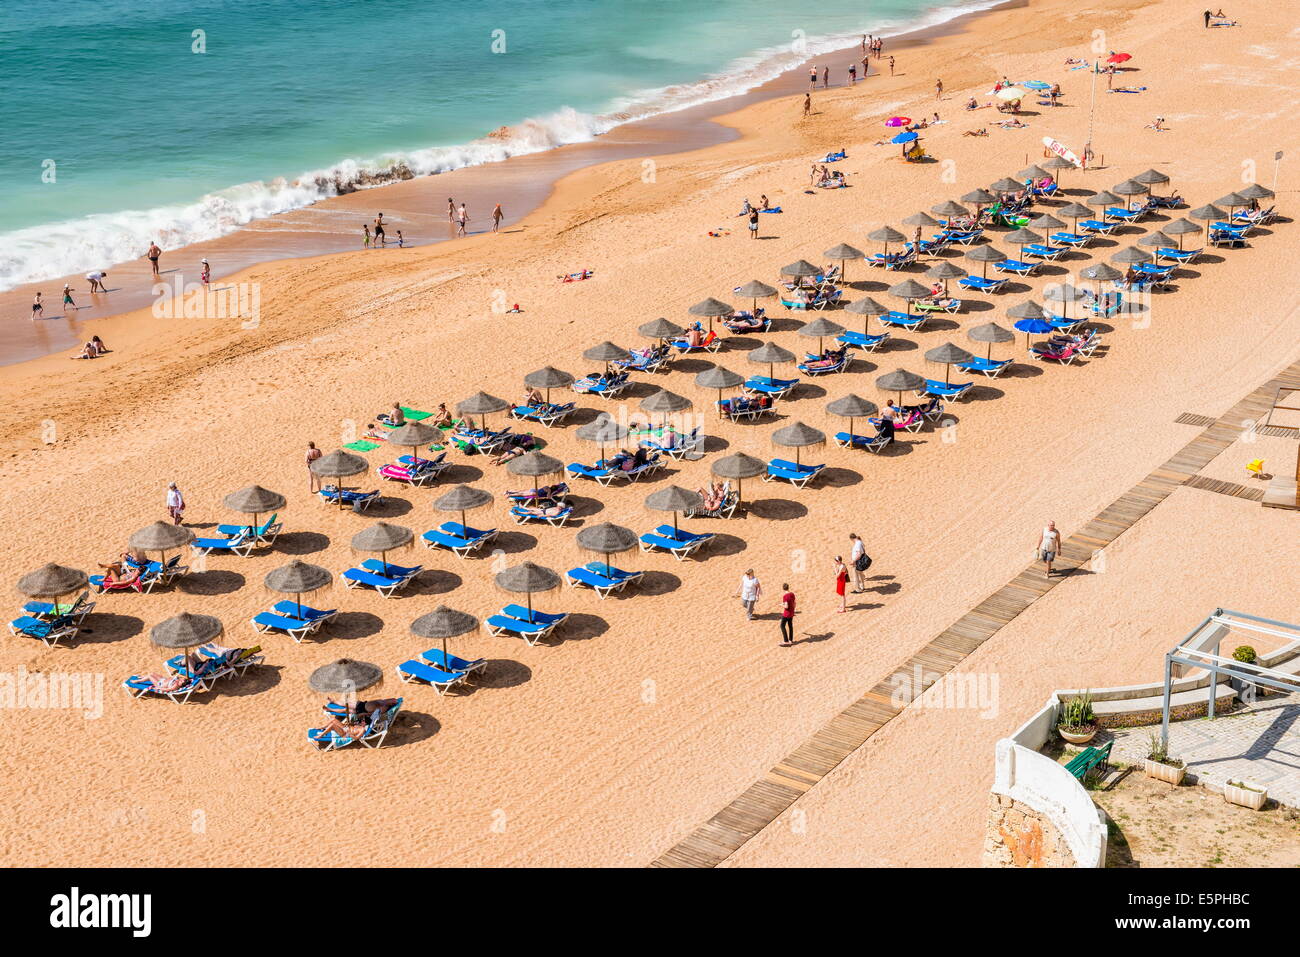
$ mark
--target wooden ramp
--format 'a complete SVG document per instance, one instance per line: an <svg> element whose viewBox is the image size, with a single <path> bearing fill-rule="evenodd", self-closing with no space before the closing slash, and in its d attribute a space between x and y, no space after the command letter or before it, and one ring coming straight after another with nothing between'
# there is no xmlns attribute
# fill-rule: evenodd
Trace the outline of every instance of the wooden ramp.
<svg viewBox="0 0 1300 957"><path fill-rule="evenodd" d="M1265 490L1261 487L1250 487L1230 482L1213 479L1198 475L1190 478L1184 483L1188 486L1229 496L1236 497L1258 502L1263 500Z"/></svg>
<svg viewBox="0 0 1300 957"><path fill-rule="evenodd" d="M715 815L653 861L653 867L716 867L786 811L790 806L918 696L1034 602L1068 577L1068 570L1084 564L1123 533L1241 436L1241 421L1256 421L1270 409L1279 388L1300 388L1300 360L1236 404L1178 452L1062 543L1061 563L1067 574L1048 579L1038 564L1032 565L960 618L886 678L865 693Z"/></svg>

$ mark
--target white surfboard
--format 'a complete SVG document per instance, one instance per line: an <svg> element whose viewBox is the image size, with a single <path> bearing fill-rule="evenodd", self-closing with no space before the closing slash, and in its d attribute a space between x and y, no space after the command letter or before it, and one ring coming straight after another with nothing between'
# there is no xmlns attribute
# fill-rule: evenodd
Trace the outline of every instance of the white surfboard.
<svg viewBox="0 0 1300 957"><path fill-rule="evenodd" d="M1058 156L1069 161L1081 169L1084 165L1083 161L1073 152L1058 141L1050 137L1044 136L1042 140L1043 144L1049 151Z"/></svg>

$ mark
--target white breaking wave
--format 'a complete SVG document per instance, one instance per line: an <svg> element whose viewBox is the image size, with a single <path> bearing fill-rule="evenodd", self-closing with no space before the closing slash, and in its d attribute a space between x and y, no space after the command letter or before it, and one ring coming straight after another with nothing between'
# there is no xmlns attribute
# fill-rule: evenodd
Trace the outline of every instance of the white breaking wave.
<svg viewBox="0 0 1300 957"><path fill-rule="evenodd" d="M331 197L407 179L491 163L590 140L622 124L743 94L818 56L857 45L861 32L791 38L790 44L769 48L731 62L723 71L693 82L643 91L616 101L602 114L588 114L566 107L547 115L528 119L463 145L430 148L367 159L346 159L328 168L293 177L244 183L205 195L195 202L88 216L0 234L0 292L22 284L102 268L143 256L151 240L169 249L224 236L253 221L301 208ZM906 22L912 30L932 26L962 15L994 6L1003 0L977 0L961 5L938 8ZM872 32L899 28L902 22L873 23ZM832 67L838 81L842 81L847 62Z"/></svg>

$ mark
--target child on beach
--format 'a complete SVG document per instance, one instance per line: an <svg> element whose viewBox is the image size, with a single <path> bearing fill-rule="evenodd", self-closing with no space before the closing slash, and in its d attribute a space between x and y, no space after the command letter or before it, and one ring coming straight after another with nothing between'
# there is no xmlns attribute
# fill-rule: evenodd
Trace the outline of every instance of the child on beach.
<svg viewBox="0 0 1300 957"><path fill-rule="evenodd" d="M397 244L399 248L404 248L404 241L401 230L397 230L396 233L397 240Z"/></svg>
<svg viewBox="0 0 1300 957"><path fill-rule="evenodd" d="M63 291L63 306L65 311L70 310L74 310L78 308L73 301L71 284L65 284Z"/></svg>
<svg viewBox="0 0 1300 957"><path fill-rule="evenodd" d="M43 313L42 293L38 291L35 295L32 306L32 313L31 317L33 321L40 319Z"/></svg>
<svg viewBox="0 0 1300 957"><path fill-rule="evenodd" d="M369 224L363 224L363 248L369 249L371 246L371 236Z"/></svg>
<svg viewBox="0 0 1300 957"><path fill-rule="evenodd" d="M206 286L210 285L211 271L210 264L206 258L201 260L200 280L203 285Z"/></svg>

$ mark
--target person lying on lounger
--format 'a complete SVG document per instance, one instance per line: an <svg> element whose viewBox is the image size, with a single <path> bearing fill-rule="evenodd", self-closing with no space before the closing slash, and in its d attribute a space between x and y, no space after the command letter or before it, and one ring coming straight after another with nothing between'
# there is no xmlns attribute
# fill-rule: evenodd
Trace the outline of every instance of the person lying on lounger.
<svg viewBox="0 0 1300 957"><path fill-rule="evenodd" d="M700 323L696 322L687 330L686 339L688 346L693 348L703 346L704 334Z"/></svg>
<svg viewBox="0 0 1300 957"><path fill-rule="evenodd" d="M941 399L937 396L932 396L928 403L917 405L904 405L901 410L904 416L910 417L915 414L927 415L942 410Z"/></svg>
<svg viewBox="0 0 1300 957"><path fill-rule="evenodd" d="M713 483L712 485L696 490L701 497L702 507L708 511L714 511L721 507L726 497L725 483Z"/></svg>
<svg viewBox="0 0 1300 957"><path fill-rule="evenodd" d="M387 441L387 435L377 426L373 423L368 423L366 430L363 434L363 438L378 441Z"/></svg>
<svg viewBox="0 0 1300 957"><path fill-rule="evenodd" d="M104 570L103 583L104 587L111 585L134 585L139 582L143 570L141 566L133 565L124 562L98 566Z"/></svg>
<svg viewBox="0 0 1300 957"><path fill-rule="evenodd" d="M605 461L605 468L614 470L631 471L645 464L648 459L648 453L646 449L639 447L635 451L621 450L612 459Z"/></svg>
<svg viewBox="0 0 1300 957"><path fill-rule="evenodd" d="M522 513L537 517L557 517L564 512L565 506L552 500L546 500L532 504L521 504L516 506Z"/></svg>

